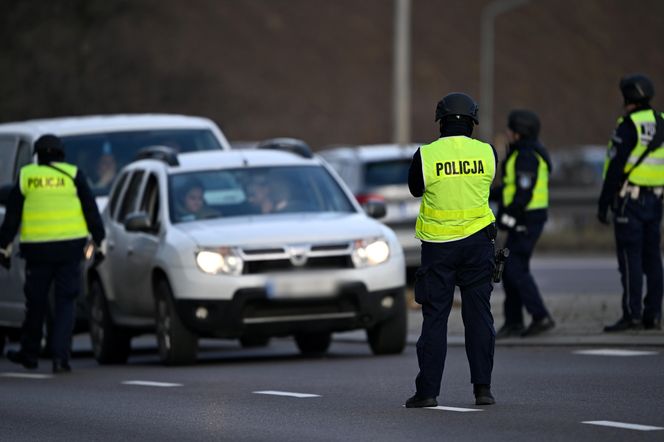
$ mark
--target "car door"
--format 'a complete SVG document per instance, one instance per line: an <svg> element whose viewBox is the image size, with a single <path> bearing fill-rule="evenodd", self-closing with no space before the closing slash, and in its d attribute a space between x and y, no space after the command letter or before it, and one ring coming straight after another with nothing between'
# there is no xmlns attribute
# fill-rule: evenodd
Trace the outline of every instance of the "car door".
<svg viewBox="0 0 664 442"><path fill-rule="evenodd" d="M126 261L127 267L123 277L127 285L123 293L127 298L127 304L132 306L132 314L139 316L152 318L154 313L154 301L152 287L152 271L159 244L160 221L159 214L160 201L159 182L157 176L154 172L149 172L142 185L138 202L137 211L146 213L150 218L153 229L145 232L125 232L127 245L126 254Z"/></svg>
<svg viewBox="0 0 664 442"><path fill-rule="evenodd" d="M108 236L107 241L107 285L109 289L107 294L117 309L119 314L129 315L136 309L127 293L132 289L126 275L130 268L127 258L130 245L130 239L124 226L124 221L129 214L135 212L141 187L146 173L142 170L136 169L128 173L127 178L121 177L126 183L118 183L118 185L124 184L121 189L114 189L121 192L116 207L111 207L106 227ZM112 199L116 196L114 191Z"/></svg>
<svg viewBox="0 0 664 442"><path fill-rule="evenodd" d="M0 268L0 303L0 326L17 327L21 325L24 316L25 302L22 289L24 278L24 263L17 257L18 247L18 237L13 244L13 249L11 267L10 271ZM10 135L0 135L0 185L7 196L14 184L17 176L18 151L21 144L18 136ZM0 204L0 225L4 220L6 207Z"/></svg>

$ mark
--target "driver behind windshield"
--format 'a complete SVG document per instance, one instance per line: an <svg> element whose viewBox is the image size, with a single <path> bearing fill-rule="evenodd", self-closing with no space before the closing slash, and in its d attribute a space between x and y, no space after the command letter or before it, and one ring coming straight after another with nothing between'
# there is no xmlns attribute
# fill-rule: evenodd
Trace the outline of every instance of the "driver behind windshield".
<svg viewBox="0 0 664 442"><path fill-rule="evenodd" d="M178 214L179 221L189 221L208 218L213 218L221 215L218 211L207 206L204 197L204 188L202 183L198 179L190 178L179 190L176 195L176 210Z"/></svg>

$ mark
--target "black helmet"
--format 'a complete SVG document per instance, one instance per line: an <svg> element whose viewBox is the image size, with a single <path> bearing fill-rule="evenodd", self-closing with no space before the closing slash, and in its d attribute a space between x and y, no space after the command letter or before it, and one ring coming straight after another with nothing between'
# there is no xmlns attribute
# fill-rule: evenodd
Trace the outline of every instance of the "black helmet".
<svg viewBox="0 0 664 442"><path fill-rule="evenodd" d="M651 80L646 76L642 74L634 74L623 77L621 80L619 86L623 96L625 104L635 103L636 104L646 104L651 100L654 95L654 86Z"/></svg>
<svg viewBox="0 0 664 442"><path fill-rule="evenodd" d="M65 156L63 144L60 138L51 134L46 134L37 139L35 143L35 151L38 157L39 162L62 161Z"/></svg>
<svg viewBox="0 0 664 442"><path fill-rule="evenodd" d="M537 138L540 130L540 120L536 113L528 110L512 110L508 117L508 128L525 138Z"/></svg>
<svg viewBox="0 0 664 442"><path fill-rule="evenodd" d="M478 115L479 106L469 95L462 93L450 93L440 100L437 105L435 117L435 121L438 121L447 116L465 116L470 118L477 124L479 124Z"/></svg>

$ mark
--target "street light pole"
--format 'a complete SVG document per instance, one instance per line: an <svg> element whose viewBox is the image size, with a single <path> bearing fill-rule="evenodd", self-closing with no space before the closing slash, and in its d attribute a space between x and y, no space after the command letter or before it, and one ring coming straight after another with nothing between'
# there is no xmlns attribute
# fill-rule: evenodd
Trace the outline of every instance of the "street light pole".
<svg viewBox="0 0 664 442"><path fill-rule="evenodd" d="M394 0L394 27L395 31L394 36L393 61L393 105L394 119L393 123L394 131L393 138L394 142L400 145L405 145L411 141L410 112L410 22L411 0Z"/></svg>
<svg viewBox="0 0 664 442"><path fill-rule="evenodd" d="M480 82L480 139L491 143L493 135L493 112L494 90L494 52L495 29L494 24L496 16L518 7L528 2L530 0L495 0L483 8L481 15Z"/></svg>

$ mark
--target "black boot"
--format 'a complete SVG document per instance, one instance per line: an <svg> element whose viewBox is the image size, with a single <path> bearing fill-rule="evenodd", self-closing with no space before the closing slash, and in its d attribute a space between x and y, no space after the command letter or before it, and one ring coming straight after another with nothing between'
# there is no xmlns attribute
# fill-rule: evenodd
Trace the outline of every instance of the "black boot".
<svg viewBox="0 0 664 442"><path fill-rule="evenodd" d="M435 407L438 405L436 399L434 398L421 397L416 394L407 400L405 404L406 408L414 408L431 407Z"/></svg>
<svg viewBox="0 0 664 442"><path fill-rule="evenodd" d="M555 327L555 323L552 318L548 316L540 319L533 320L526 330L521 333L521 337L527 337L536 335L547 331Z"/></svg>
<svg viewBox="0 0 664 442"><path fill-rule="evenodd" d="M643 317L643 328L646 330L662 330L661 319L655 319Z"/></svg>
<svg viewBox="0 0 664 442"><path fill-rule="evenodd" d="M638 330L643 329L643 324L638 320L629 319L623 317L615 323L611 325L604 327L604 332L618 332L630 330Z"/></svg>
<svg viewBox="0 0 664 442"><path fill-rule="evenodd" d="M37 359L33 359L29 357L20 351L15 351L11 350L7 352L7 359L16 364L22 365L25 369L35 369L38 367L38 363Z"/></svg>
<svg viewBox="0 0 664 442"><path fill-rule="evenodd" d="M68 362L68 361L58 359L54 359L52 363L52 371L54 374L67 373L71 372L71 368Z"/></svg>
<svg viewBox="0 0 664 442"><path fill-rule="evenodd" d="M490 405L495 404L495 399L492 394L489 384L474 384L473 388L473 392L476 400L476 405Z"/></svg>
<svg viewBox="0 0 664 442"><path fill-rule="evenodd" d="M504 338L520 336L522 332L523 332L525 328L523 324L510 324L506 323L496 332L496 339L502 339Z"/></svg>

